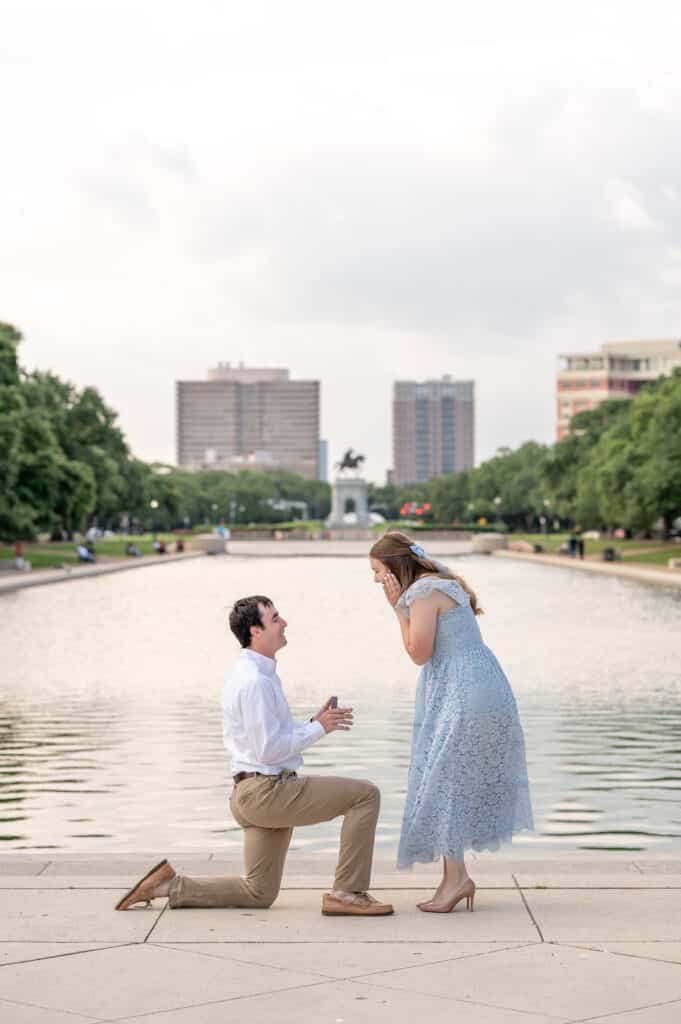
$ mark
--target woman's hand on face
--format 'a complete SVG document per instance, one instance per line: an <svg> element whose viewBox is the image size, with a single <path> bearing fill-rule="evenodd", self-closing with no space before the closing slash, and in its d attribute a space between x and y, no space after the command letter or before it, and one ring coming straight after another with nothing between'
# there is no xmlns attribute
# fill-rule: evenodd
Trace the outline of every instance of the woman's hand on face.
<svg viewBox="0 0 681 1024"><path fill-rule="evenodd" d="M401 589L397 579L392 573L387 572L382 581L383 588L385 596L389 604L394 608L398 601L401 593Z"/></svg>

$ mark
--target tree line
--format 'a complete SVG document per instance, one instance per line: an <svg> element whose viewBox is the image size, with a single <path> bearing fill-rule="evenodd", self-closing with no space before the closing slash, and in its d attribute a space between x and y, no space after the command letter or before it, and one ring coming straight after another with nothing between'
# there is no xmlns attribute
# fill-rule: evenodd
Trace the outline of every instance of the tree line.
<svg viewBox="0 0 681 1024"><path fill-rule="evenodd" d="M514 530L533 530L544 523L610 530L620 527L642 535L651 532L659 520L666 534L681 511L681 368L646 385L633 400L607 400L592 410L580 412L572 418L570 434L550 447L531 441L514 450L505 448L475 469L435 478L425 484L402 488L375 488L372 497L375 506L383 506L391 517L396 517L405 502L429 503L432 508L427 517L440 523L467 522L482 519L499 522Z"/></svg>
<svg viewBox="0 0 681 1024"><path fill-rule="evenodd" d="M282 470L262 472L190 471L134 458L115 414L95 388L79 389L50 372L22 370L17 356L22 334L9 324L0 323L0 540L30 539L40 532L71 535L90 525L133 532L190 527L199 523L276 523L291 518L287 501L305 502L310 519L324 519L330 511L331 492L327 483L302 478ZM647 385L632 401L612 400L574 416L569 436L550 446L530 441L513 450L504 447L477 468L407 486L370 486L370 507L395 521L405 507L431 505L420 517L427 523L446 525L497 522L511 529L533 530L545 522L609 530L617 526L645 534L661 519L666 531L681 513L681 370Z"/></svg>
<svg viewBox="0 0 681 1024"><path fill-rule="evenodd" d="M95 387L79 389L50 372L27 372L19 366L18 349L23 336L12 325L0 322L0 540L31 539L41 532L70 535L89 526L134 532L180 528L231 520L240 523L282 521L290 517L285 504L287 500L305 501L311 518L324 518L330 511L330 487L321 481L303 479L282 469L262 474L245 470L235 474L218 471L193 472L157 463L147 463L133 456L117 420L117 413L107 405Z"/></svg>

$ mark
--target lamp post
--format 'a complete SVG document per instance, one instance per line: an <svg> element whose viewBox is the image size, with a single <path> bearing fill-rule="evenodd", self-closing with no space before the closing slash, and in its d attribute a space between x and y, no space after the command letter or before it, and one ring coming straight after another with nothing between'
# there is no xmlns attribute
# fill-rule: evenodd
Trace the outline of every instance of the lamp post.
<svg viewBox="0 0 681 1024"><path fill-rule="evenodd" d="M152 540L155 540L156 536L156 532L155 517L156 511L159 507L159 502L155 498L150 500L149 505L151 510L152 522Z"/></svg>

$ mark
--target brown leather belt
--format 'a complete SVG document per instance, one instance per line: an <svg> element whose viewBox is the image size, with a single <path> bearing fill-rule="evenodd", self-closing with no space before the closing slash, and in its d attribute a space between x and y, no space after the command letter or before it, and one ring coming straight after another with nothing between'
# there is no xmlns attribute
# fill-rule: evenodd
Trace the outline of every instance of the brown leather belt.
<svg viewBox="0 0 681 1024"><path fill-rule="evenodd" d="M248 778L252 778L263 773L255 772L240 772L233 776L233 780L234 784L238 784L241 781Z"/></svg>
<svg viewBox="0 0 681 1024"><path fill-rule="evenodd" d="M255 772L240 772L233 776L233 781L235 785L244 780L245 779L252 778L257 776L273 778L280 778L279 774L267 775L265 773ZM286 774L292 777L296 777L296 772L287 771Z"/></svg>

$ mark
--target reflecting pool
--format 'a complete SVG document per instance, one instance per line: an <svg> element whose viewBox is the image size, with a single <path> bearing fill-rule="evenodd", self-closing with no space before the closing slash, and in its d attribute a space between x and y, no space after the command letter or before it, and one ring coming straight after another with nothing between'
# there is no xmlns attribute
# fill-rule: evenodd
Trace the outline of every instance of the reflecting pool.
<svg viewBox="0 0 681 1024"><path fill-rule="evenodd" d="M383 801L377 841L381 855L389 858L396 847L408 767L412 704L418 670L402 652L398 627L363 558L207 558L16 592L0 597L3 677L0 695L0 850L74 850L191 849L226 851L241 847L240 831L229 814L229 764L222 748L219 697L223 673L239 652L225 621L232 600L247 593L267 592L289 622L289 646L280 654L280 672L295 714L309 717L332 692L356 709L353 732L331 735L305 753L307 771L369 777L382 787ZM506 669L517 697L525 733L537 833L516 840L521 854L611 849L681 851L681 593L628 580L494 558L468 557L450 561L472 584L486 613L480 621L484 637ZM317 852L336 848L338 823L296 830L293 846Z"/></svg>

